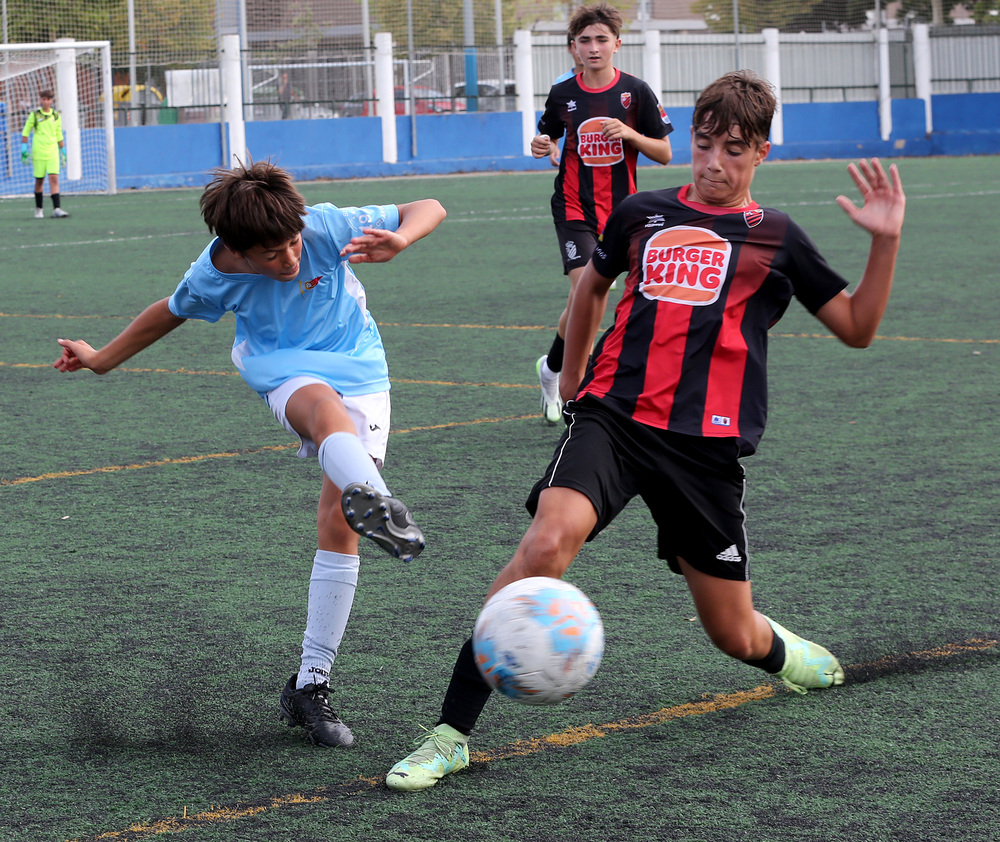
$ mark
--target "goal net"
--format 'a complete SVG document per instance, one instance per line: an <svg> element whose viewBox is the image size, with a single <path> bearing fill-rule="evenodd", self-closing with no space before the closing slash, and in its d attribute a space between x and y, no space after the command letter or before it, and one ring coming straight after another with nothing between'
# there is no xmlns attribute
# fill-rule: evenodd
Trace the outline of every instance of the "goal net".
<svg viewBox="0 0 1000 842"><path fill-rule="evenodd" d="M61 114L68 163L60 175L60 193L115 193L114 133L109 42L77 42L66 39L58 42L27 44L0 44L0 196L26 195L35 192L32 165L22 163L21 148L23 128L31 112L40 107L39 95L42 90L53 90L56 110Z"/></svg>

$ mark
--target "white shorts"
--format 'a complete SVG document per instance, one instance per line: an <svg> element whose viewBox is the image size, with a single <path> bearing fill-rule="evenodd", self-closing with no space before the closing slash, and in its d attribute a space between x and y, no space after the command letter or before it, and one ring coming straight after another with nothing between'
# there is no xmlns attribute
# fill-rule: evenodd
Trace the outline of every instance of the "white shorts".
<svg viewBox="0 0 1000 842"><path fill-rule="evenodd" d="M381 392L357 396L340 396L347 411L353 422L360 440L381 471L387 448L391 409L389 390ZM299 437L301 444L297 455L302 458L318 456L318 447L312 440L303 438L293 428L288 421L285 412L287 402L293 393L302 387L313 384L331 385L325 381L312 376L295 376L266 394L266 400L273 414L286 430Z"/></svg>

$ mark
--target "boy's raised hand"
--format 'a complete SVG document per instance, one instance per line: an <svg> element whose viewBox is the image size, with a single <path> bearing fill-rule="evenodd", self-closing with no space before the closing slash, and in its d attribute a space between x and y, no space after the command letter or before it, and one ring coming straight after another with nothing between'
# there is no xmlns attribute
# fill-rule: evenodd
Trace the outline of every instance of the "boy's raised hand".
<svg viewBox="0 0 1000 842"><path fill-rule="evenodd" d="M370 263L387 262L408 246L406 238L395 232L384 229L364 228L362 236L353 237L340 253L341 257L349 256L349 263Z"/></svg>
<svg viewBox="0 0 1000 842"><path fill-rule="evenodd" d="M859 209L851 199L843 195L836 197L837 204L846 212L853 222L875 236L898 237L901 232L905 210L905 197L896 164L891 165L887 174L877 157L869 161L862 159L857 164L849 163L848 170L861 194L863 206Z"/></svg>
<svg viewBox="0 0 1000 842"><path fill-rule="evenodd" d="M91 367L88 363L96 353L95 349L87 343L81 340L76 341L61 339L57 339L58 344L62 347L62 355L52 365L61 372L71 372Z"/></svg>

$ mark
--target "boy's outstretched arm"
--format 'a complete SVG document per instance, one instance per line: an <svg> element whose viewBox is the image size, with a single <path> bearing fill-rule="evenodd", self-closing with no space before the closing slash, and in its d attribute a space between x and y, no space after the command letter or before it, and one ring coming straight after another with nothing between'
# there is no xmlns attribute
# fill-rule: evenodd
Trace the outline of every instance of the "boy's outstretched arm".
<svg viewBox="0 0 1000 842"><path fill-rule="evenodd" d="M818 319L848 346L865 348L871 344L887 305L893 279L905 209L905 197L896 165L892 165L887 173L877 158L849 165L848 169L862 196L863 204L859 209L847 196L837 196L837 203L857 225L870 233L872 238L868 260L862 279L852 293L841 292L817 312Z"/></svg>
<svg viewBox="0 0 1000 842"><path fill-rule="evenodd" d="M105 374L167 334L185 321L172 313L167 306L168 299L164 298L148 307L127 326L120 334L99 350L95 349L85 341L58 339L58 343L62 348L62 355L52 365L61 372L71 372L86 368L97 374Z"/></svg>
<svg viewBox="0 0 1000 842"><path fill-rule="evenodd" d="M582 382L600 324L606 311L610 287L614 280L601 275L594 267L593 262L589 261L578 281L569 304L569 314L566 329L564 359L559 381L560 394L565 403L575 398Z"/></svg>
<svg viewBox="0 0 1000 842"><path fill-rule="evenodd" d="M426 199L397 205L400 219L400 223L395 232L383 229L365 228L363 236L355 237L340 252L341 257L348 256L351 263L387 262L412 243L433 231L447 215L445 209L436 199Z"/></svg>

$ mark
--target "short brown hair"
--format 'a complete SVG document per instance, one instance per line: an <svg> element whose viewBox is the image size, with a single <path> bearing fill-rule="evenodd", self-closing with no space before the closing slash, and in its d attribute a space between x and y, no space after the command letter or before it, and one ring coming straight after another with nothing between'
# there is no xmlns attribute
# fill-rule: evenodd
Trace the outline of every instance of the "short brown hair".
<svg viewBox="0 0 1000 842"><path fill-rule="evenodd" d="M39 98L47 98L54 99L54 93L51 89L47 89L39 91Z"/></svg>
<svg viewBox="0 0 1000 842"><path fill-rule="evenodd" d="M304 229L305 201L297 190L289 173L268 161L252 162L246 165L241 164L232 169L220 168L213 170L213 178L200 198L201 213L210 231L218 235L224 244L232 250L243 253L255 246L270 246L282 244L293 238Z"/></svg>
<svg viewBox="0 0 1000 842"><path fill-rule="evenodd" d="M580 6L572 15L569 21L568 33L574 40L587 26L604 24L618 39L624 22L621 13L607 2L600 2L589 6Z"/></svg>
<svg viewBox="0 0 1000 842"><path fill-rule="evenodd" d="M710 136L731 134L734 126L738 127L743 140L752 145L759 146L768 140L771 123L777 105L772 86L765 80L746 70L729 72L713 82L703 90L696 101L692 122L694 129Z"/></svg>

